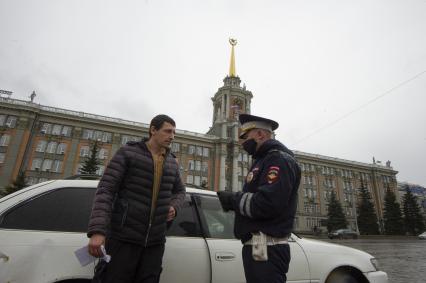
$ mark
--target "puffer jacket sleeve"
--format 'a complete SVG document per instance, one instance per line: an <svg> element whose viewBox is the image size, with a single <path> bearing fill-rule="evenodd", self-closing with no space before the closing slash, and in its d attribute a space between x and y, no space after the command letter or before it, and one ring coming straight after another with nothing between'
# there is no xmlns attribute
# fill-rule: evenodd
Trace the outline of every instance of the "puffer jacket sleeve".
<svg viewBox="0 0 426 283"><path fill-rule="evenodd" d="M119 149L113 157L107 167L100 181L94 198L91 215L89 221L87 236L90 237L94 234L99 234L106 235L110 222L112 206L115 194L119 189L128 167L128 159L126 156L126 146Z"/></svg>
<svg viewBox="0 0 426 283"><path fill-rule="evenodd" d="M170 205L174 207L177 214L183 203L185 198L186 190L181 178L179 170L176 170L176 180L173 186L172 192L172 196Z"/></svg>

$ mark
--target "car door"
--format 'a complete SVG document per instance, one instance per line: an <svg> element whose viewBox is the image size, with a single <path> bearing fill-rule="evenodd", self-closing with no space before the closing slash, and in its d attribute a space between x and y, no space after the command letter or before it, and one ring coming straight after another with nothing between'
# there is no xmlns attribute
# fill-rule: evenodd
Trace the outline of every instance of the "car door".
<svg viewBox="0 0 426 283"><path fill-rule="evenodd" d="M0 217L0 277L2 282L21 282L42 283L71 278L92 278L94 264L82 267L74 255L75 250L82 247L88 243L86 232L92 201L95 190L91 188L62 188L35 196L6 210Z"/></svg>
<svg viewBox="0 0 426 283"><path fill-rule="evenodd" d="M244 274L241 251L242 247L240 240L235 239L233 234L234 222L234 214L232 211L228 212L224 212L217 197L213 195L204 195L200 194L195 196L196 202L207 244L211 262L212 276L211 283L241 283L246 282Z"/></svg>
<svg viewBox="0 0 426 283"><path fill-rule="evenodd" d="M242 282L246 282L244 272L242 257L241 253L242 245L241 241L234 238L233 229L234 231L234 211L224 212L216 196L206 195L198 195L196 203L200 214L203 228L206 232L206 241L208 245L212 266L212 283L227 282L231 283ZM291 253L291 260L289 270L287 274L287 282L310 282L310 275L308 262L305 253L299 244L294 240L292 235L289 242Z"/></svg>
<svg viewBox="0 0 426 283"><path fill-rule="evenodd" d="M169 225L167 232L167 238L163 260L163 270L160 279L160 283L188 282L210 283L211 272L210 265L210 260L207 245L202 235L199 221L195 209L194 204L189 194L187 194L185 201L181 209L178 211L177 216Z"/></svg>

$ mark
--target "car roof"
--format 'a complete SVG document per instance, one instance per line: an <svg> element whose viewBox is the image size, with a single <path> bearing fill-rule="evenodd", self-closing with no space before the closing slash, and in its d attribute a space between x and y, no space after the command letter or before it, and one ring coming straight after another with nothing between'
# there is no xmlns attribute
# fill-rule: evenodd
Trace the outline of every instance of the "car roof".
<svg viewBox="0 0 426 283"><path fill-rule="evenodd" d="M49 191L51 187L51 189L59 188L63 187L90 188L96 189L100 180L64 180L61 179L57 180L51 180L30 186L22 189L6 196L0 199L0 203L6 200L19 195L25 193L32 191L36 192L39 191ZM191 193L209 195L216 195L215 191L206 190L197 188L191 187L191 185L186 185L186 192Z"/></svg>

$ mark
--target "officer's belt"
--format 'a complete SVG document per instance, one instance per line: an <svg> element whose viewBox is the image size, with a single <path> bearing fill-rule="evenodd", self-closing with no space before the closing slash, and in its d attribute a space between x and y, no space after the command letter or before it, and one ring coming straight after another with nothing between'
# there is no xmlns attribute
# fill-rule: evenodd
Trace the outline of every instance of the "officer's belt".
<svg viewBox="0 0 426 283"><path fill-rule="evenodd" d="M271 246L281 244L288 244L288 237L276 238L278 237L273 237L266 235L266 245ZM244 241L244 245L253 245L253 240L251 239L245 242Z"/></svg>

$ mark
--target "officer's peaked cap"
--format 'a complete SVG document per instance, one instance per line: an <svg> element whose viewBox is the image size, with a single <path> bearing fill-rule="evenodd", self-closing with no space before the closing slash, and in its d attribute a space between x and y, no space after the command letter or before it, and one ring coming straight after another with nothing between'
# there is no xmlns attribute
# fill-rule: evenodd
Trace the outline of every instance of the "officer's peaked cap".
<svg viewBox="0 0 426 283"><path fill-rule="evenodd" d="M264 129L272 132L273 131L277 129L279 125L276 121L269 119L253 115L247 114L240 114L239 116L239 120L241 125L241 129L240 138L244 138L245 134L250 130L256 128L260 129Z"/></svg>

